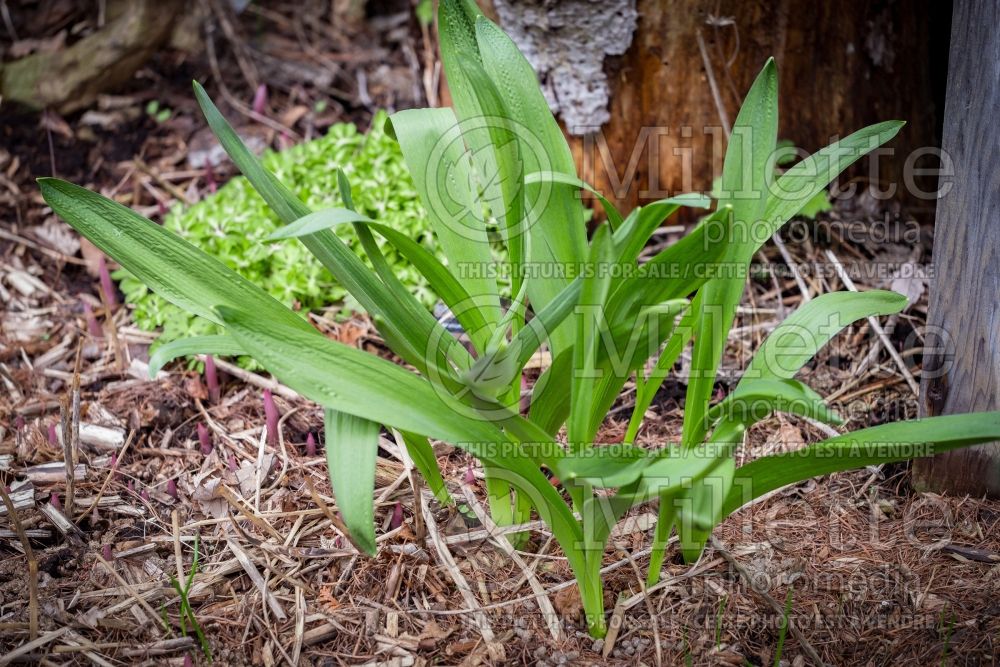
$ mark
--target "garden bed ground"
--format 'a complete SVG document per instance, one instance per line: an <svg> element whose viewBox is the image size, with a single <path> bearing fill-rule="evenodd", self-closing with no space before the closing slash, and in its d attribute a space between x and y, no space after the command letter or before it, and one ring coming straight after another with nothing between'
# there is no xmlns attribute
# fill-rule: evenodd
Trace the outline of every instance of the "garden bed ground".
<svg viewBox="0 0 1000 667"><path fill-rule="evenodd" d="M160 83L155 97L176 111L166 124L126 110L148 102L148 90L106 100L109 126L45 115L4 122L0 174L0 474L17 509L0 508L0 657L54 664L182 664L185 656L204 662L195 633L182 634L179 598L169 581L190 574L197 540L198 564L187 599L217 664L589 664L773 664L786 599L792 626L781 656L789 664L972 664L994 664L1000 631L1000 502L912 493L905 465L833 475L779 492L727 519L699 563L686 567L671 546L662 583L649 592L641 587L656 507L640 507L623 522L604 560L613 633L599 643L587 637L567 564L543 527L537 526L518 563L498 547L504 539L460 512L434 503L386 439L376 484L379 554L360 557L339 531L322 455L307 455L306 435L321 432L321 410L261 376L223 365L222 399L212 402L199 374L175 364L154 381L144 374L149 335L131 327L126 307L107 310L100 297L94 256L44 206L31 179L51 172L109 194L155 218L170 201L199 197L210 188L203 174L185 163L202 133L186 84L205 65L162 57L145 76ZM868 324L853 327L824 349L802 378L848 414L850 429L914 416L927 287L911 273L928 264L931 230L862 196L841 203L816 223L799 223L784 252L771 245L758 256L762 269L747 292L723 367L737 371L773 325L810 295L846 288L837 267L850 271L858 288L893 287L913 295L911 307L887 323L887 342L904 360L909 379ZM369 93L370 73L394 26L391 16L368 61L340 63L342 80L362 81L329 111L317 112L306 92L287 84L272 96L270 115L302 138L343 117L358 120L401 90L419 99L420 79L404 77L409 62L394 50L389 73L401 78ZM752 429L743 459L824 438L812 423L781 415ZM640 440L652 444L675 441L680 431L684 385L672 376L658 395ZM476 509L485 503L477 465L463 453L440 444L439 459L455 497ZM315 314L311 321L331 338L386 353L369 323L361 317L340 322L332 312ZM60 412L79 414L82 430L71 507L59 436ZM279 443L266 443L261 389L273 388L282 417ZM606 442L622 436L631 406L627 390L601 431ZM291 11L267 16L279 33L295 34ZM199 447L197 424L208 426L214 450L206 456ZM419 31L402 32L413 54L423 53ZM83 304L95 311L103 336L90 332ZM268 142L281 145L281 128L257 128ZM536 600L540 589L558 616L547 619ZM236 61L221 60L239 77Z"/></svg>

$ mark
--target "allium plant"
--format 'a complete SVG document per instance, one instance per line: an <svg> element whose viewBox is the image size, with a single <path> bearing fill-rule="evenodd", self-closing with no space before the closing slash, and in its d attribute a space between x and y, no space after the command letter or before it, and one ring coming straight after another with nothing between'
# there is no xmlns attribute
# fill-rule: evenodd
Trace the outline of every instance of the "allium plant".
<svg viewBox="0 0 1000 667"><path fill-rule="evenodd" d="M613 524L637 504L660 502L648 579L658 580L667 539L675 528L685 560L698 558L713 528L727 515L767 492L814 476L884 462L945 450L1000 438L1000 413L981 413L883 425L832 438L796 451L766 456L737 469L733 453L751 424L778 410L834 424L840 421L819 395L793 376L838 332L859 319L899 312L907 300L894 292L831 293L805 303L769 335L730 395L712 404L714 381L754 252L844 169L897 134L902 122L883 122L853 133L774 177L778 77L772 60L764 66L735 121L715 210L681 240L640 263L638 258L653 231L681 206L710 206L708 198L685 194L621 214L598 194L607 219L588 237L572 155L528 64L510 39L468 0L443 0L438 4L442 55L455 107L399 111L389 119L444 257L436 256L405 234L354 210L351 188L342 172L337 179L344 207L312 212L257 162L197 83L194 91L210 125L230 156L285 225L272 239L299 239L370 315L387 343L410 369L329 339L259 288L186 241L115 202L60 180L41 179L44 198L64 219L165 299L223 328L226 334L177 341L160 349L150 371L176 356L197 353L252 356L280 381L325 407L326 450L333 491L355 545L374 553L373 487L379 435L383 427L397 433L439 501L452 503L429 440L447 441L480 459L494 522L519 524L536 512L557 539L576 577L591 634L601 637L606 631L600 567ZM646 410L680 354L692 345L682 441L653 447L634 444ZM467 337L468 347L441 324L400 282L375 241L376 234L410 262L451 310ZM623 443L594 444L598 430L627 380L635 376L636 403ZM526 414L520 409L523 367L544 347L552 361L532 388ZM373 271L339 237L348 226L357 235ZM490 252L490 235L501 236L508 260L497 265ZM510 278L506 309L497 277Z"/></svg>

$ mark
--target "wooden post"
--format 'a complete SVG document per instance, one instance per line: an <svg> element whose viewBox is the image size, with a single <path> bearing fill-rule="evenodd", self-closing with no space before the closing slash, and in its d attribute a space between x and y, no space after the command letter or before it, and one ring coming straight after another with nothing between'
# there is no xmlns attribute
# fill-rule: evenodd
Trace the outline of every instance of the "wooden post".
<svg viewBox="0 0 1000 667"><path fill-rule="evenodd" d="M955 173L952 188L938 203L933 255L935 278L930 297L928 329L923 369L921 412L930 415L1000 409L1000 170L996 162L1000 152L1000 129L996 117L1000 107L1000 5L995 0L956 0L954 7L942 150L951 156ZM913 467L915 488L961 494L1000 496L1000 442L951 452L916 461Z"/></svg>

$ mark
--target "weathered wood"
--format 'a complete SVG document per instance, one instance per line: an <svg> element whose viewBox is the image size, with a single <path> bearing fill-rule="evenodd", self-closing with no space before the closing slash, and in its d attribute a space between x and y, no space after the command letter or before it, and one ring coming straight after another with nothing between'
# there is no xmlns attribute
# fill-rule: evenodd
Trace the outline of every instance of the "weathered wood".
<svg viewBox="0 0 1000 667"><path fill-rule="evenodd" d="M1000 128L995 121L1000 99L1000 5L993 0L957 0L954 10L943 142L943 148L953 159L955 175L952 189L938 202L933 255L936 278L930 295L929 334L925 348L921 410L929 415L1000 409L1000 222L1000 171L995 163L1000 152ZM963 494L1000 496L1000 442L943 454L913 463L914 481L917 488Z"/></svg>

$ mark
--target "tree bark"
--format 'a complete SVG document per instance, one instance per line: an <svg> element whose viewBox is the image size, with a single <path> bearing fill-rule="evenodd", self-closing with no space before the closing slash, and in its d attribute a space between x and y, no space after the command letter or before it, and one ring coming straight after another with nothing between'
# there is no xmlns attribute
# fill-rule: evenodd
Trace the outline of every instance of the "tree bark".
<svg viewBox="0 0 1000 667"><path fill-rule="evenodd" d="M1000 409L1000 245L1000 180L995 162L1000 146L1000 133L995 116L1000 106L1000 24L1000 8L994 0L958 0L955 5L950 57L943 148L953 159L955 176L951 191L938 203L933 254L936 278L930 297L928 330L923 367L921 410L928 415ZM1000 497L1000 442L946 453L913 463L914 484L918 489Z"/></svg>
<svg viewBox="0 0 1000 667"><path fill-rule="evenodd" d="M935 100L942 98L948 38L949 3L855 0L833 3L792 0L749 2L734 0L637 0L638 24L625 55L607 57L603 69L610 74L610 120L599 127L566 127L573 137L572 145L581 175L625 209L681 191L708 190L721 169L725 140L720 117L732 122L752 81L769 56L775 56L780 74L780 136L811 152L866 125L888 119L903 119L909 123L880 159L876 177L884 188L896 185L895 195L933 215L934 201L903 195L905 157L918 147L938 146L940 110ZM535 14L523 31L553 31L552 48L557 49L566 26L546 26ZM851 172L843 182L855 175L867 182L868 168ZM934 178L916 181L924 190L934 190ZM547 40L536 36L534 43L543 47ZM539 57L552 63L558 54ZM918 166L935 166L926 157Z"/></svg>

